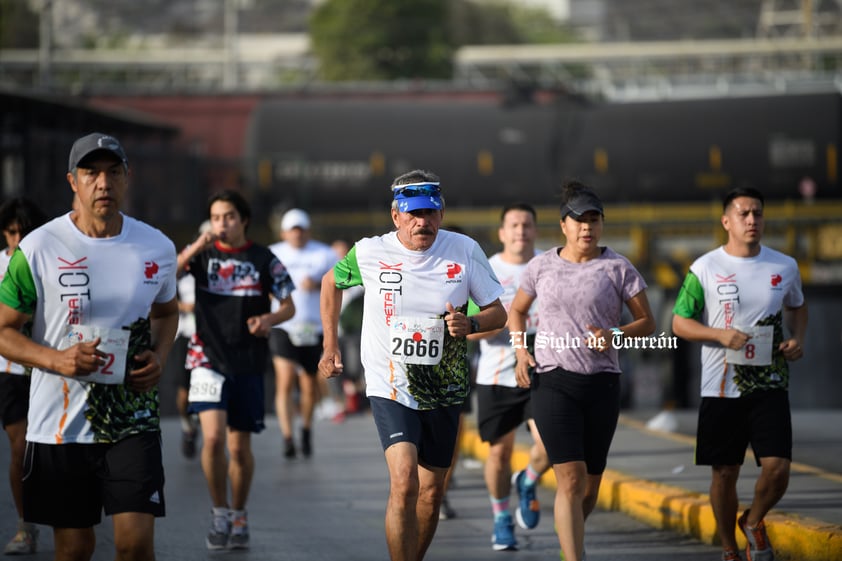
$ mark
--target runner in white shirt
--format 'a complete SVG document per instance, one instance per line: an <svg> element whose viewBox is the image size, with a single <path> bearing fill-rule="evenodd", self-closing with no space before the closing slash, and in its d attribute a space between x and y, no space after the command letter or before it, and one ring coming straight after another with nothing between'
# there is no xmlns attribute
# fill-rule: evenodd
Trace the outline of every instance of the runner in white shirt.
<svg viewBox="0 0 842 561"><path fill-rule="evenodd" d="M491 503L494 520L492 547L497 551L517 549L513 520L509 510L510 494L513 484L519 494L514 518L522 529L531 529L537 526L540 516L540 506L537 500L535 487L541 475L551 467L539 433L532 419L529 388L518 388L515 374L516 354L508 328L469 336L481 340L475 392L478 406L477 422L481 439L489 444L489 455L484 468L485 481ZM503 246L502 250L488 260L505 291L500 300L508 311L520 283L520 278L530 260L536 255L535 240L537 236L536 213L532 206L524 203L506 205L502 211L498 236ZM512 474L511 460L515 442L515 431L526 421L533 438L529 464L524 469ZM539 321L537 300L530 308L526 323L526 331L529 342L533 342Z"/></svg>
<svg viewBox="0 0 842 561"><path fill-rule="evenodd" d="M764 227L762 194L753 188L731 190L724 198L721 222L728 235L727 244L704 255L693 263L680 291L674 310L673 331L679 337L702 343L702 381L696 452L696 464L712 466L711 501L723 550L722 561L740 560L735 535L735 522L747 539L746 557L752 561L772 561L775 555L765 530L764 517L782 497L788 485L792 451L792 432L788 390L788 362L802 358L808 315L796 260L760 244ZM750 507L737 519L739 504L736 484L749 442L761 471Z"/></svg>
<svg viewBox="0 0 842 561"><path fill-rule="evenodd" d="M291 209L284 214L280 228L283 241L270 245L270 249L286 267L296 288L292 295L296 311L292 318L275 326L270 335L269 343L276 379L275 406L279 424L284 441L284 454L288 459L297 456L293 436L293 408L292 397L297 382L299 389L299 403L301 419L301 451L306 458L312 454L312 425L315 408L323 392L316 377L322 346L322 331L319 300L321 279L325 273L333 267L338 258L334 250L326 244L311 239L309 214L300 209Z"/></svg>
<svg viewBox="0 0 842 561"><path fill-rule="evenodd" d="M53 525L56 552L75 552L78 560L92 557L95 547L94 525L100 521L102 511L112 516L115 549L123 556L150 561L154 558L154 522L165 513L157 385L176 333L178 318L176 295L176 253L173 243L161 232L120 212L130 180L128 161L120 143L112 137L97 132L78 139L71 148L67 178L75 197L74 210L29 233L21 242L0 287L0 355L33 368L28 421L24 492L25 521ZM21 333L21 326L32 320L31 338Z"/></svg>
<svg viewBox="0 0 842 561"><path fill-rule="evenodd" d="M324 352L318 368L325 377L339 376L343 369L337 330L343 289L362 284L365 289L361 355L366 377L367 390L390 475L390 493L386 514L386 540L392 561L421 561L432 540L437 526L447 471L452 461L459 416L469 388L466 336L470 333L502 328L506 321L505 310L499 300L503 291L479 245L467 236L440 229L444 206L437 175L416 169L394 179L391 215L396 230L386 235L359 240L350 251L323 279L321 294ZM466 314L469 297L479 306L480 312L469 319Z"/></svg>

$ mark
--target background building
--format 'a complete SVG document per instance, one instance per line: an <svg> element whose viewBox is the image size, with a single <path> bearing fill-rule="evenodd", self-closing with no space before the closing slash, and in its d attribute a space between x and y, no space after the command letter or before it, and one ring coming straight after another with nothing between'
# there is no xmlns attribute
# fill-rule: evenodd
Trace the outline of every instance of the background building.
<svg viewBox="0 0 842 561"><path fill-rule="evenodd" d="M484 22L483 42L453 45L451 79L328 83L318 78L319 60L314 56L310 16L323 1L291 0L0 0L0 197L27 193L55 214L69 206L69 195L61 199L68 147L79 134L96 129L117 134L126 145L137 173L128 211L159 226L180 245L189 241L201 219L207 195L221 188L241 189L256 209L252 235L267 242L275 238L267 223L273 210L297 206L310 210L319 237L352 239L391 227L385 212L390 178L415 166L438 170L449 184L448 222L458 223L490 250L495 246L499 206L514 196L538 204L542 246L558 243L556 195L562 179L576 176L595 186L608 202L606 242L629 256L650 280L659 325L667 325L676 287L693 258L720 242L717 200L728 188L749 183L769 194L767 243L798 258L811 300L811 331L818 333L794 378L793 403L803 406L842 406L842 386L830 370L842 334L838 320L842 310L842 180L839 173L842 138L842 12L836 0L511 0L564 42L524 33L515 20L526 12L499 10L499 2L480 0L461 5L469 23ZM635 355L636 387L660 389L645 399L659 401L668 395L683 405L695 394L695 352L670 358ZM518 41L495 45L495 35Z"/></svg>

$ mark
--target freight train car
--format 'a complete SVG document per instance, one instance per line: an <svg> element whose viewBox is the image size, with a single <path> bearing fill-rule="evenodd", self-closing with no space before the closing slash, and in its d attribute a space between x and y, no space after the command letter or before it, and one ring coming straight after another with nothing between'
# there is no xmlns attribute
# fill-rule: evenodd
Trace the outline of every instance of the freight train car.
<svg viewBox="0 0 842 561"><path fill-rule="evenodd" d="M837 198L842 196L842 186L838 175L840 131L842 127L841 96L837 94L783 95L600 105L585 110L581 132L568 146L570 152L559 155L563 169L584 176L604 191L606 198L621 202L687 202L720 199L723 193L734 186L748 184L762 189L770 200L800 199L799 186L806 177L815 182L818 197Z"/></svg>
<svg viewBox="0 0 842 561"><path fill-rule="evenodd" d="M564 179L575 177L592 184L608 202L689 202L714 200L736 185L754 185L764 190L771 201L802 198L805 185L819 198L842 198L838 169L842 106L842 95L835 93L677 100L629 103L594 103L562 96L549 102L506 104L492 98L443 100L420 97L372 99L279 98L262 100L254 109L244 144L247 175L275 204L350 210L381 209L389 198L389 179L415 166L432 170L443 178L448 207L498 206L517 197L541 204L552 204Z"/></svg>
<svg viewBox="0 0 842 561"><path fill-rule="evenodd" d="M494 101L461 100L435 101L415 99L283 99L267 100L256 107L245 139L246 161L253 166L257 183L264 189L282 196L285 202L307 207L357 209L380 208L389 198L389 184L392 177L413 168L430 169L439 174L447 186L445 190L448 207L484 203L495 205L508 193L520 191L550 192L557 174L553 168L553 147L559 128L550 122L558 110L542 105L529 105L510 110L503 109Z"/></svg>

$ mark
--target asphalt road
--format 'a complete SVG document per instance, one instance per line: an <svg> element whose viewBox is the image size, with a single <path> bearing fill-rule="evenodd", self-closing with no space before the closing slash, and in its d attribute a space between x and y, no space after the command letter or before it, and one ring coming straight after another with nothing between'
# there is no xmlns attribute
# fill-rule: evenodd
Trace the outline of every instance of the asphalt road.
<svg viewBox="0 0 842 561"><path fill-rule="evenodd" d="M387 471L371 417L359 414L338 425L322 420L314 428L314 457L289 461L282 458L279 432L274 418L267 419L268 430L254 438L257 468L249 505L252 548L248 551L207 552L203 541L209 522L210 504L198 460L187 460L180 455L178 422L170 418L163 423L167 516L159 520L156 527L157 560L189 561L232 557L265 561L317 561L321 560L366 561L388 559L383 530L383 517L387 493ZM426 557L428 561L487 561L494 558L518 560L558 559L559 546L552 525L552 490L541 487L542 522L535 530L517 532L520 548L518 552L494 552L490 545L491 523L490 507L479 462L462 459L458 464L454 486L448 495L457 517L440 523L437 535ZM656 530L621 513L597 511L588 521L586 543L589 560L646 561L711 561L719 558L719 548L671 532ZM16 518L7 485L0 488L0 540L11 536ZM110 518L97 527L97 547L93 560L103 561L115 558ZM42 528L39 552L26 558L35 561L52 559L54 554L50 528ZM0 465L8 465L8 444L3 438L0 444Z"/></svg>

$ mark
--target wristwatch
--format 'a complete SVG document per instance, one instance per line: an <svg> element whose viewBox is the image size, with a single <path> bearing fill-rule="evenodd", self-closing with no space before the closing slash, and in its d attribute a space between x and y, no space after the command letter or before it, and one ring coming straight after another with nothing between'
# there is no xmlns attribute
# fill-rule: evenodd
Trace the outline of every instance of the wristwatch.
<svg viewBox="0 0 842 561"><path fill-rule="evenodd" d="M469 317L470 325L470 329L469 334L474 333L480 332L480 328L478 320L474 316L470 316L472 317Z"/></svg>

